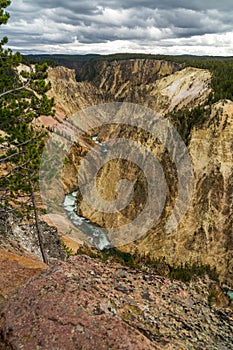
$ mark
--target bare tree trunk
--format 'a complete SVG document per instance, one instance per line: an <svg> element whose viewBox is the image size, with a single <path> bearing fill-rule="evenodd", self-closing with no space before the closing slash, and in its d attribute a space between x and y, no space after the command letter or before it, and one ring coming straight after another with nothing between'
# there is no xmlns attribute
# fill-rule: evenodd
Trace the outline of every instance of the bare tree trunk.
<svg viewBox="0 0 233 350"><path fill-rule="evenodd" d="M36 204L35 199L35 197L33 188L32 186L31 193L31 197L33 206L35 222L38 239L41 252L44 263L48 265L49 264L48 260L47 255L44 249L44 242L43 235L40 228L39 218Z"/></svg>

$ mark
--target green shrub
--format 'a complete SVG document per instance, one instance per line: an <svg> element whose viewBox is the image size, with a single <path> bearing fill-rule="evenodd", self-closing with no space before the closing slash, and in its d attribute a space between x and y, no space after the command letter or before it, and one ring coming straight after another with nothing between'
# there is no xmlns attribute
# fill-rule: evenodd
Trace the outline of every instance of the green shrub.
<svg viewBox="0 0 233 350"><path fill-rule="evenodd" d="M74 255L72 249L70 249L62 240L62 246L64 250L66 252L66 256L67 260L70 256Z"/></svg>
<svg viewBox="0 0 233 350"><path fill-rule="evenodd" d="M188 282L195 276L203 276L207 274L211 279L216 281L219 282L218 273L217 275L216 268L211 268L210 265L207 265L199 263L194 263L190 264L186 263L176 267L170 267L170 271L169 276L172 279L180 280L184 282Z"/></svg>

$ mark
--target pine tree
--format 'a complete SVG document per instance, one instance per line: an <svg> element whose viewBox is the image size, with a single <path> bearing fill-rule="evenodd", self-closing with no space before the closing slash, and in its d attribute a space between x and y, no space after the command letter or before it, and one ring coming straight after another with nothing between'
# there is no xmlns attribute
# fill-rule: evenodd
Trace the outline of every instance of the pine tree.
<svg viewBox="0 0 233 350"><path fill-rule="evenodd" d="M44 261L47 262L46 254L43 250L43 238L40 231L37 207L36 208L35 194L38 184L38 173L40 162L40 157L44 144L45 131L35 126L34 120L41 115L51 115L54 101L46 96L46 92L50 89L50 84L46 82L48 65L46 63L29 66L23 66L21 63L21 55L3 47L9 41L5 36L0 42L0 141L1 145L0 152L0 207L7 212L11 210L23 214L33 212L39 240ZM0 0L0 26L8 23L9 15L5 10L10 4L10 0Z"/></svg>

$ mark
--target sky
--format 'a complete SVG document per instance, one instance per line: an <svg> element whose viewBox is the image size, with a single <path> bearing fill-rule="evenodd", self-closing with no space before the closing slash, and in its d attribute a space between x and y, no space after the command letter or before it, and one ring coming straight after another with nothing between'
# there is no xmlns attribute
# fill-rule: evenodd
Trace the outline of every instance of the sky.
<svg viewBox="0 0 233 350"><path fill-rule="evenodd" d="M8 35L9 47L24 54L33 53L43 53L86 54L90 53L107 54L121 52L132 52L158 54L183 54L206 55L233 56L233 0L164 0L160 1L154 0L85 0L12 0L11 6L7 9L11 16L8 25L1 25L1 36Z"/></svg>

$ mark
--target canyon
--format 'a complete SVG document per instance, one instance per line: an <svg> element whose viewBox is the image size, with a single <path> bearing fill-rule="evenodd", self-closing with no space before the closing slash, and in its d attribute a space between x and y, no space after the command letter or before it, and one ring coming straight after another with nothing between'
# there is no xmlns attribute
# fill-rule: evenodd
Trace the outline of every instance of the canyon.
<svg viewBox="0 0 233 350"><path fill-rule="evenodd" d="M209 107L205 102L211 92L211 73L207 70L194 68L171 62L144 59L127 60L109 62L105 61L87 65L78 72L64 67L57 67L49 69L49 76L52 86L49 96L55 96L57 113L51 122L52 127L57 126L66 133L72 130L71 119L76 121L77 128L84 131L87 125L90 132L73 144L68 155L69 162L64 165L62 180L65 195L74 191L79 187L77 176L81 160L95 144L92 139L94 134L98 135L98 140L102 142L116 138L123 138L137 140L158 158L163 167L168 187L166 206L157 223L142 237L135 241L120 247L124 251L133 253L137 252L142 256L149 256L153 259L164 257L170 265L197 262L216 268L222 283L232 287L233 278L232 193L233 101L223 99ZM172 112L187 109L191 111L203 103L208 111L199 123L193 125L189 130L187 146L193 166L193 192L188 211L176 230L167 234L165 228L167 219L172 211L177 193L177 174L171 159L165 147L158 142L153 136L143 130L133 130L130 126L122 128L115 125L110 125L96 129L93 113L80 113L78 112L97 105L113 102L133 103L149 108L164 117L169 118L183 137L180 121L172 120ZM112 160L98 174L98 185L104 197L111 201L114 197L114 189L125 172L134 185L138 182L138 190L127 209L113 214L104 213L93 208L78 196L78 213L99 226L111 228L124 224L136 216L139 205L145 203L146 192L139 191L145 184L141 174L121 160ZM135 122L132 115L131 126ZM124 116L121 123L124 124Z"/></svg>
<svg viewBox="0 0 233 350"><path fill-rule="evenodd" d="M55 114L50 116L42 116L32 122L38 129L47 128L48 136L40 170L40 193L35 193L49 266L43 263L34 224L24 218L20 219L0 211L0 263L2 270L0 277L0 349L110 349L231 349L233 325L232 309L233 271L232 207L233 101L225 99L209 104L209 96L214 93L211 82L213 78L210 71L163 60L147 59L130 59L126 60L94 60L75 66L76 70L61 66L48 68L48 77L51 87L47 94L55 99ZM93 178L103 203L94 197ZM205 267L205 274L198 275L193 266ZM131 222L135 222L133 236L128 228ZM115 156L108 155L117 144ZM145 211L150 196L150 211ZM186 284L175 277L185 277ZM85 198L84 187L90 188ZM171 275L180 269L181 275ZM151 167L155 159L155 169ZM187 278L191 271L191 280ZM120 240L116 233L121 233Z"/></svg>

